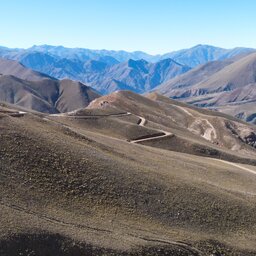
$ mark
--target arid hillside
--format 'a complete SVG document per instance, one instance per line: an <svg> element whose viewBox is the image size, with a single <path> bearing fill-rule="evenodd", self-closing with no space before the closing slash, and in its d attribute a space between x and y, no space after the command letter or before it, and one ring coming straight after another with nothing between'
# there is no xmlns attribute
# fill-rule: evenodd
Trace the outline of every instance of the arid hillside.
<svg viewBox="0 0 256 256"><path fill-rule="evenodd" d="M73 81L66 79L62 80L58 80L27 68L15 61L0 59L0 100L9 103L29 109L47 113L55 113L71 111L79 108L86 107L91 101L100 96L95 90L79 82Z"/></svg>
<svg viewBox="0 0 256 256"><path fill-rule="evenodd" d="M173 138L180 140L181 148L177 148L178 143L172 143L169 137L165 138L169 145L170 149L180 150L184 151L192 148L195 149L195 144L201 147L223 152L229 150L240 155L255 154L256 140L255 141L256 133L255 126L247 124L237 119L218 112L211 111L193 107L167 98L154 93L149 94L145 97L128 91L120 91L109 95L98 98L90 103L87 109L93 109L98 108L103 109L114 108L141 116L147 120L146 127L158 130L170 132ZM192 146L184 147L185 141ZM165 143L158 143L162 147ZM209 151L205 149L205 153L211 153ZM156 143L155 140L151 142ZM199 153L200 151L194 153Z"/></svg>
<svg viewBox="0 0 256 256"><path fill-rule="evenodd" d="M3 102L0 107L0 137L1 141L0 154L1 159L0 174L0 256L27 255L148 255L256 255L256 227L255 188L256 176L255 132L252 126L220 113L197 109L155 94L151 94L145 97L129 92L119 92L95 100L86 108L64 114L51 115L28 111Z"/></svg>
<svg viewBox="0 0 256 256"><path fill-rule="evenodd" d="M4 59L0 58L0 74L3 75L11 75L19 78L24 80L35 81L39 81L43 79L54 79L49 76L39 72L33 70L26 67L20 63L16 61L12 60Z"/></svg>

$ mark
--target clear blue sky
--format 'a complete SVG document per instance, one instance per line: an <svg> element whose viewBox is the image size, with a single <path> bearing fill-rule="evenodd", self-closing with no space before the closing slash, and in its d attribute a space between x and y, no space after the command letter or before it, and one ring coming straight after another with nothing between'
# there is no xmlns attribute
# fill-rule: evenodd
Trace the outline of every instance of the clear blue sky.
<svg viewBox="0 0 256 256"><path fill-rule="evenodd" d="M183 48L187 48L197 44L209 44L229 48L237 46L256 47L256 0L250 0L2 0L0 7L0 45L11 47L29 47L35 44L63 45L69 47L81 47L95 49L110 49L117 50L121 49L130 51L140 50L152 53L163 53Z"/></svg>

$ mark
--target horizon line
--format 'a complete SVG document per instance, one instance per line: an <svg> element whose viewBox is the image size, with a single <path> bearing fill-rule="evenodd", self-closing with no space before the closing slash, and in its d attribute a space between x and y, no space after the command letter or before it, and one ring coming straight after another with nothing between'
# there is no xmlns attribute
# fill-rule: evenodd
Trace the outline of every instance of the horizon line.
<svg viewBox="0 0 256 256"><path fill-rule="evenodd" d="M23 50L27 50L34 47L44 46L57 47L62 47L68 49L82 49L94 51L106 51L121 52L134 53L139 52L144 53L148 55L155 56L159 56L183 50L186 50L201 46L206 46L218 48L226 50L230 50L238 48L252 49L256 49L256 48L252 47L242 46L237 46L229 48L218 46L216 46L212 44L197 44L190 47L167 51L163 53L150 53L146 51L142 50L127 50L121 49L117 50L101 48L102 49L98 49L83 47L79 47L77 46L73 47L62 45L58 45L50 44L44 43L46 44L33 44L32 46L26 47L12 47L1 45L0 44L0 48L14 49Z"/></svg>

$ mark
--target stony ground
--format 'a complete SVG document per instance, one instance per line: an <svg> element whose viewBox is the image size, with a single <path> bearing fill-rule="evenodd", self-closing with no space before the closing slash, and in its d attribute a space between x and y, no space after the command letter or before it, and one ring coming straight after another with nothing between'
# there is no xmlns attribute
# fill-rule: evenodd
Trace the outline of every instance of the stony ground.
<svg viewBox="0 0 256 256"><path fill-rule="evenodd" d="M119 117L97 121L95 130L84 126L81 120L74 121L29 113L14 116L3 110L0 119L0 138L1 142L0 153L0 255L166 255L256 255L256 231L256 175L239 167L256 171L256 166L239 163L241 159L246 159L244 155L238 157L236 153L225 149L238 163L238 167L219 161L194 154L188 154L161 148L130 143L122 132L120 136L112 136L113 127L123 122L135 127L138 120L135 116L124 120ZM110 122L109 133L101 132L103 122ZM155 125L148 123L144 129L153 129Z"/></svg>

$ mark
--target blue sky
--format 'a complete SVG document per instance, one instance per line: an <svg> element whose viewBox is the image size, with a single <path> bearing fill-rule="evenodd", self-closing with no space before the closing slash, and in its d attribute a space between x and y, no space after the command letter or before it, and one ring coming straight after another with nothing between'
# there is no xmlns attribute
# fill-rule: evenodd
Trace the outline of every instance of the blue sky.
<svg viewBox="0 0 256 256"><path fill-rule="evenodd" d="M256 47L256 13L256 0L43 0L2 0L0 8L0 45L11 47L29 47L36 44L63 45L69 47L79 47L95 49L129 50L127 51L141 50L154 54L167 52L200 44L210 44L222 47L231 48L237 46Z"/></svg>

